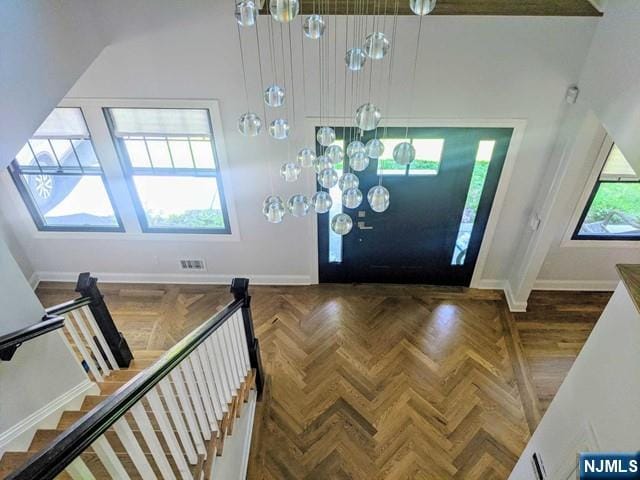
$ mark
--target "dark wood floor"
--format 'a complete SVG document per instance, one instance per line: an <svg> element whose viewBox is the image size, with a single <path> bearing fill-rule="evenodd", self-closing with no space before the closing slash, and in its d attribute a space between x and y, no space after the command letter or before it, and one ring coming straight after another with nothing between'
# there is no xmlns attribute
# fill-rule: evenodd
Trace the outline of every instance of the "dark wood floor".
<svg viewBox="0 0 640 480"><path fill-rule="evenodd" d="M258 479L337 478L371 479L444 478L506 478L611 294L535 292L530 299L530 313L511 315L500 292L418 286L324 285L303 287L252 287L253 313L268 379L267 394L258 408L249 477ZM169 347L231 299L227 287L196 285L134 285L102 284L102 289L114 318L134 350L161 351ZM46 307L74 297L71 284L42 283L37 292Z"/></svg>

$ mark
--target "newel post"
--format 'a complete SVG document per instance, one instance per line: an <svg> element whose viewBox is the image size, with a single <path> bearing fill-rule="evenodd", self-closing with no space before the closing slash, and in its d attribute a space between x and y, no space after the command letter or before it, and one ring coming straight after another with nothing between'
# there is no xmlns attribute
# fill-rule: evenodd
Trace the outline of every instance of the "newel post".
<svg viewBox="0 0 640 480"><path fill-rule="evenodd" d="M97 277L91 277L90 272L84 272L79 275L75 291L81 294L82 296L91 298L91 302L89 306L98 326L102 332L109 347L119 367L124 368L128 367L133 357L130 349L125 338L118 330L104 301L104 299L97 285Z"/></svg>
<svg viewBox="0 0 640 480"><path fill-rule="evenodd" d="M233 278L230 290L236 300L243 299L243 304L241 308L249 354L251 366L256 372L256 384L258 399L261 399L264 387L265 378L260 351L259 342L255 335L251 309L251 297L248 291L249 279L243 278Z"/></svg>

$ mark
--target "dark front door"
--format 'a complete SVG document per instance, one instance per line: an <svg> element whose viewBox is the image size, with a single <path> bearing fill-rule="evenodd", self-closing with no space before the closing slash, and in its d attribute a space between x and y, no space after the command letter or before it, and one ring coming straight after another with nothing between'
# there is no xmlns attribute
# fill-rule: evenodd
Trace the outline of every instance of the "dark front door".
<svg viewBox="0 0 640 480"><path fill-rule="evenodd" d="M335 206L329 214L319 215L319 269L321 282L425 283L439 285L469 285L511 137L512 129L496 128L391 128L378 130L377 135L385 144L385 152L379 160L372 159L364 171L356 172L364 198L358 209L343 208L339 187L330 189ZM372 211L366 199L368 190L381 182L390 192L390 206L383 214ZM394 146L401 141L411 141L416 151L416 160L406 167L398 166L391 157ZM329 226L331 217L341 211L349 214L355 225L350 233L341 237L331 232ZM337 140L345 147L358 134L354 131L339 129L343 137ZM377 132L366 132L361 139L364 143L375 136ZM349 171L348 161L344 160L343 171Z"/></svg>

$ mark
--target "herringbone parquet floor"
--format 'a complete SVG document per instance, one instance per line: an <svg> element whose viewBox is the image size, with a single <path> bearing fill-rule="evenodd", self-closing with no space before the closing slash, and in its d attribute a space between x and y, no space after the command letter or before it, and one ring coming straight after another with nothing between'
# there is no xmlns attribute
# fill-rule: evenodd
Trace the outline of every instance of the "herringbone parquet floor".
<svg viewBox="0 0 640 480"><path fill-rule="evenodd" d="M465 289L412 286L324 285L304 287L252 287L254 322L268 379L268 389L257 411L249 473L250 479L446 479L450 478L477 479L507 478L539 417L536 392L518 336L517 326L500 293ZM196 285L101 285L112 314L134 350L165 350L231 299L227 287ZM42 283L37 292L45 305L52 305L75 297L69 284Z"/></svg>

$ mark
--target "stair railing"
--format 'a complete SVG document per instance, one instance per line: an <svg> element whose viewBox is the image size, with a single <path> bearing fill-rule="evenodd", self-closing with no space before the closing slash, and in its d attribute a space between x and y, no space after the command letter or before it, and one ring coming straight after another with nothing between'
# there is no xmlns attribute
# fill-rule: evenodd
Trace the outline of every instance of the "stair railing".
<svg viewBox="0 0 640 480"><path fill-rule="evenodd" d="M91 480L97 478L129 479L132 469L142 478L154 478L191 480L210 477L217 450L221 448L226 434L231 433L233 421L238 416L254 380L258 399L265 386L258 341L254 336L247 279L234 279L230 287L235 299L189 334L157 360L84 416L7 478L11 480L52 479L64 471L73 479Z"/></svg>

